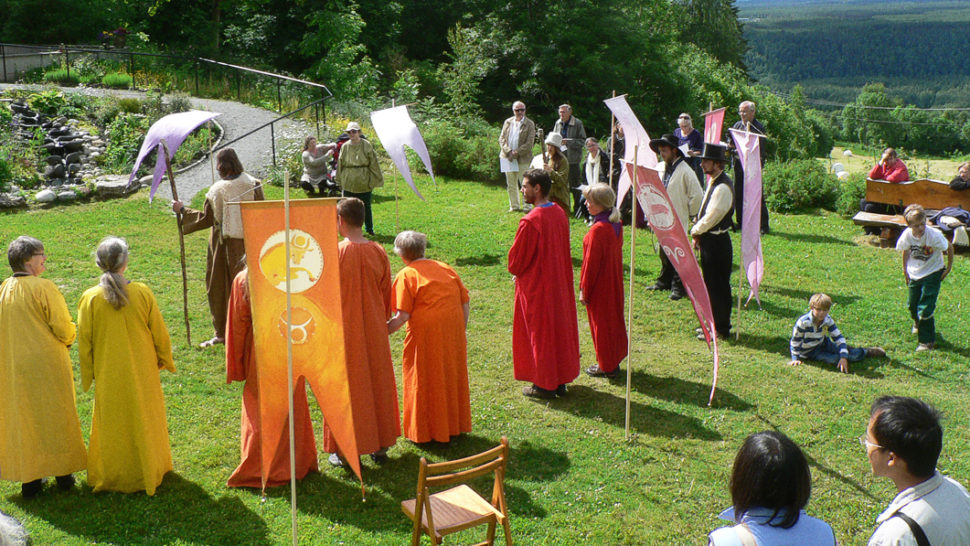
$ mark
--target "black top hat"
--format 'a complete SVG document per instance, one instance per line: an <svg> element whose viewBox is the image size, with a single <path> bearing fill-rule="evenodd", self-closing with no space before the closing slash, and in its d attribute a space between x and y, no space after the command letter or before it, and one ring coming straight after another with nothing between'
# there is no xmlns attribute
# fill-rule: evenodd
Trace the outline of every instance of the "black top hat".
<svg viewBox="0 0 970 546"><path fill-rule="evenodd" d="M679 146L678 139L672 134L664 134L660 139L650 139L649 146L655 153L659 153L659 147L662 145L671 146L681 157L685 156Z"/></svg>
<svg viewBox="0 0 970 546"><path fill-rule="evenodd" d="M700 158L703 159L725 162L727 161L727 147L723 145L714 143L705 143Z"/></svg>

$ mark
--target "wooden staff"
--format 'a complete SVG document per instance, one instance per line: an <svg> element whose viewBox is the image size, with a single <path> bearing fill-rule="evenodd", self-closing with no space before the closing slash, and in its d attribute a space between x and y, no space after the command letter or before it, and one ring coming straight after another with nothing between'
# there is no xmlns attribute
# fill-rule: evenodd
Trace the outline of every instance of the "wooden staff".
<svg viewBox="0 0 970 546"><path fill-rule="evenodd" d="M183 312L188 346L192 346L187 306L187 280L186 263L183 228L182 229L183 214L181 210L176 213L180 250L180 259L183 289ZM170 182L172 195L173 200L178 201L178 195L171 163L170 154L166 141L162 138L161 143L163 150L168 176Z"/></svg>
<svg viewBox="0 0 970 546"><path fill-rule="evenodd" d="M546 146L544 140L544 132L540 127L537 132L538 138L539 139L541 155L542 155L543 165L548 164L548 159Z"/></svg>
<svg viewBox="0 0 970 546"><path fill-rule="evenodd" d="M636 193L638 178L637 160L638 144L634 148L634 168L631 187L633 206L633 219L630 240L630 273L629 290L628 329L629 333L628 338L627 375L625 409L625 439L629 439L630 421L631 391L632 371L632 345L633 337L632 332L634 297L634 286L635 270L634 266L635 258L635 245L637 202Z"/></svg>

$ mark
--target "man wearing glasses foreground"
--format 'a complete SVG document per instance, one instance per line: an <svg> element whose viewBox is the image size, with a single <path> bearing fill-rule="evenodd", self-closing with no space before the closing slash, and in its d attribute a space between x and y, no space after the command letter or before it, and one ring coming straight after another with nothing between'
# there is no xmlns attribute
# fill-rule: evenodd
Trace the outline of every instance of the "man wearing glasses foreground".
<svg viewBox="0 0 970 546"><path fill-rule="evenodd" d="M930 405L914 398L886 396L873 401L866 434L858 440L865 448L874 476L892 479L899 493L876 520L879 525L869 541L869 546L894 545L917 545L970 544L970 496L965 488L954 480L939 473L935 468L942 446L942 429L939 423L939 413Z"/></svg>
<svg viewBox="0 0 970 546"><path fill-rule="evenodd" d="M515 101L512 106L513 116L505 120L499 139L500 153L502 171L505 175L509 199L509 212L521 211L525 204L520 202L520 195L523 175L531 162L536 130L534 122L525 116L526 106L522 101Z"/></svg>

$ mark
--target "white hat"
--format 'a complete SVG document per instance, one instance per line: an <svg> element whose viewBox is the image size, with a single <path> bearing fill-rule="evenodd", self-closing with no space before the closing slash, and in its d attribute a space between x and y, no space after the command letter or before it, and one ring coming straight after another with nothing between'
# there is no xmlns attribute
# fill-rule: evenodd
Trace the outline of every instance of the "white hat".
<svg viewBox="0 0 970 546"><path fill-rule="evenodd" d="M551 144L557 148L561 148L563 139L561 133L549 133L545 140L545 144Z"/></svg>
<svg viewBox="0 0 970 546"><path fill-rule="evenodd" d="M356 122L350 121L352 122L349 122L345 130L347 132L354 130L360 131L361 129L360 125Z"/></svg>

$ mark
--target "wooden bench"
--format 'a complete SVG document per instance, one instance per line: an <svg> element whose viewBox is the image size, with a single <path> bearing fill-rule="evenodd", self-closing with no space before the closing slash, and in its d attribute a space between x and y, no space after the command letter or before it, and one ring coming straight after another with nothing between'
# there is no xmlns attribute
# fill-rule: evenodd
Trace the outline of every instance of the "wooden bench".
<svg viewBox="0 0 970 546"><path fill-rule="evenodd" d="M900 183L895 183L867 178L865 199L870 202L896 206L901 209L910 204L917 203L923 206L928 212L928 216L946 207L958 206L970 211L970 191L960 191L951 189L948 183L929 179L922 179ZM889 246L907 226L905 219L901 214L894 215L859 212L852 218L856 225L881 227L880 241L883 246Z"/></svg>

